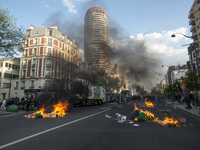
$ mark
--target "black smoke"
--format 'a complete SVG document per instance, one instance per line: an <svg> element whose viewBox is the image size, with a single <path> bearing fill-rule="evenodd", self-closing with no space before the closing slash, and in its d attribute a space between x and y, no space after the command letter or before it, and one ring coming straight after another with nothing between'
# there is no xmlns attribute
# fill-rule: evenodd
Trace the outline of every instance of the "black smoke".
<svg viewBox="0 0 200 150"><path fill-rule="evenodd" d="M152 87L154 83L153 82L158 74L159 74L157 69L160 63L160 61L157 57L150 53L148 49L145 44L145 41L141 41L130 39L128 34L125 34L125 30L120 27L116 22L110 18L110 29L111 49L112 53L111 57L112 63L118 64L122 66L126 69L127 76L129 81L134 84L131 86L138 85L142 85L148 89ZM57 12L48 17L44 22L45 26L57 25L59 30L70 38L75 40L79 45L80 51L80 60L85 60L83 59L84 39L84 21L85 15L88 9L92 7L101 7L107 10L102 2L98 0L94 0L88 2L81 8L77 11L77 15L73 15L67 14L67 8L65 12Z"/></svg>

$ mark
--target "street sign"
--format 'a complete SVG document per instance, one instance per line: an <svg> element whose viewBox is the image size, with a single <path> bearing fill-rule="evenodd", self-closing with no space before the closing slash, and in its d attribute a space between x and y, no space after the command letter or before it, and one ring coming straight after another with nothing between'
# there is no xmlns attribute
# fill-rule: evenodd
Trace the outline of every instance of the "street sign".
<svg viewBox="0 0 200 150"><path fill-rule="evenodd" d="M187 89L186 88L186 85L182 85L179 87L183 90Z"/></svg>
<svg viewBox="0 0 200 150"><path fill-rule="evenodd" d="M185 85L185 82L183 81L179 84L184 85Z"/></svg>
<svg viewBox="0 0 200 150"><path fill-rule="evenodd" d="M180 79L180 80L184 80L185 79L182 75Z"/></svg>

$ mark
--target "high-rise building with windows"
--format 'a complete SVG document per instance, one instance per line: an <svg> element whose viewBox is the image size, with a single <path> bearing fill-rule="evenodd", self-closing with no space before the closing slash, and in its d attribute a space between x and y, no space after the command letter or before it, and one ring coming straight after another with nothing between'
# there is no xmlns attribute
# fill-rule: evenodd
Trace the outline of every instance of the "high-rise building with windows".
<svg viewBox="0 0 200 150"><path fill-rule="evenodd" d="M190 31L192 32L192 36L193 42L188 48L189 59L190 61L188 63L188 68L198 75L199 81L200 79L200 33L200 21L199 17L200 13L200 0L194 0L194 2L189 12L188 19L189 17L189 25L191 26Z"/></svg>
<svg viewBox="0 0 200 150"><path fill-rule="evenodd" d="M84 58L86 63L90 66L94 67L99 70L103 70L107 72L108 74L110 71L111 56L110 43L110 30L108 14L106 12L103 8L95 7L89 9L86 13L85 17L84 38Z"/></svg>

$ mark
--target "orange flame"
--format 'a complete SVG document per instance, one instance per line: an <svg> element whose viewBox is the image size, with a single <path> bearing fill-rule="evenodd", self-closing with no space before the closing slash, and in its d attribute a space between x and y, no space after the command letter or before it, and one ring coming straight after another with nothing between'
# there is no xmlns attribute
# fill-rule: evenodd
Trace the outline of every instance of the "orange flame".
<svg viewBox="0 0 200 150"><path fill-rule="evenodd" d="M136 102L134 106L134 111L139 110L137 106L136 107Z"/></svg>
<svg viewBox="0 0 200 150"><path fill-rule="evenodd" d="M36 113L37 114L41 114L43 118L49 118L64 117L66 114L67 109L68 111L68 107L69 103L67 102L65 102L61 103L63 102L58 102L58 104L54 105L53 104L54 110L50 113L45 113L45 109L44 107L37 111L32 114L26 115L24 116L27 118L35 118Z"/></svg>
<svg viewBox="0 0 200 150"><path fill-rule="evenodd" d="M147 107L151 107L154 108L154 106L152 102L147 102L147 98L145 98L145 103Z"/></svg>
<svg viewBox="0 0 200 150"><path fill-rule="evenodd" d="M172 124L177 125L179 123L178 120L177 120L172 117L170 118L166 116L165 117L164 121L161 122L162 125Z"/></svg>

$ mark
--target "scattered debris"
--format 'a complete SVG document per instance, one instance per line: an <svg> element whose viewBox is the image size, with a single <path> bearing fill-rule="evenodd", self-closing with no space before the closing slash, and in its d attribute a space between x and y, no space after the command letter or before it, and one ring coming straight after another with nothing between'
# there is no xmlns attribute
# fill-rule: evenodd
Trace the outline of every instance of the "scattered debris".
<svg viewBox="0 0 200 150"><path fill-rule="evenodd" d="M140 125L138 124L133 124L133 126L137 127L138 126Z"/></svg>
<svg viewBox="0 0 200 150"><path fill-rule="evenodd" d="M114 114L117 116L117 119L124 120L128 119L127 118L127 116L119 114L119 113Z"/></svg>
<svg viewBox="0 0 200 150"><path fill-rule="evenodd" d="M133 124L134 122L133 121L129 121L129 124Z"/></svg>
<svg viewBox="0 0 200 150"><path fill-rule="evenodd" d="M110 119L112 117L107 114L105 114L105 117Z"/></svg>
<svg viewBox="0 0 200 150"><path fill-rule="evenodd" d="M186 118L182 117L178 117L178 121L184 123L186 123Z"/></svg>

